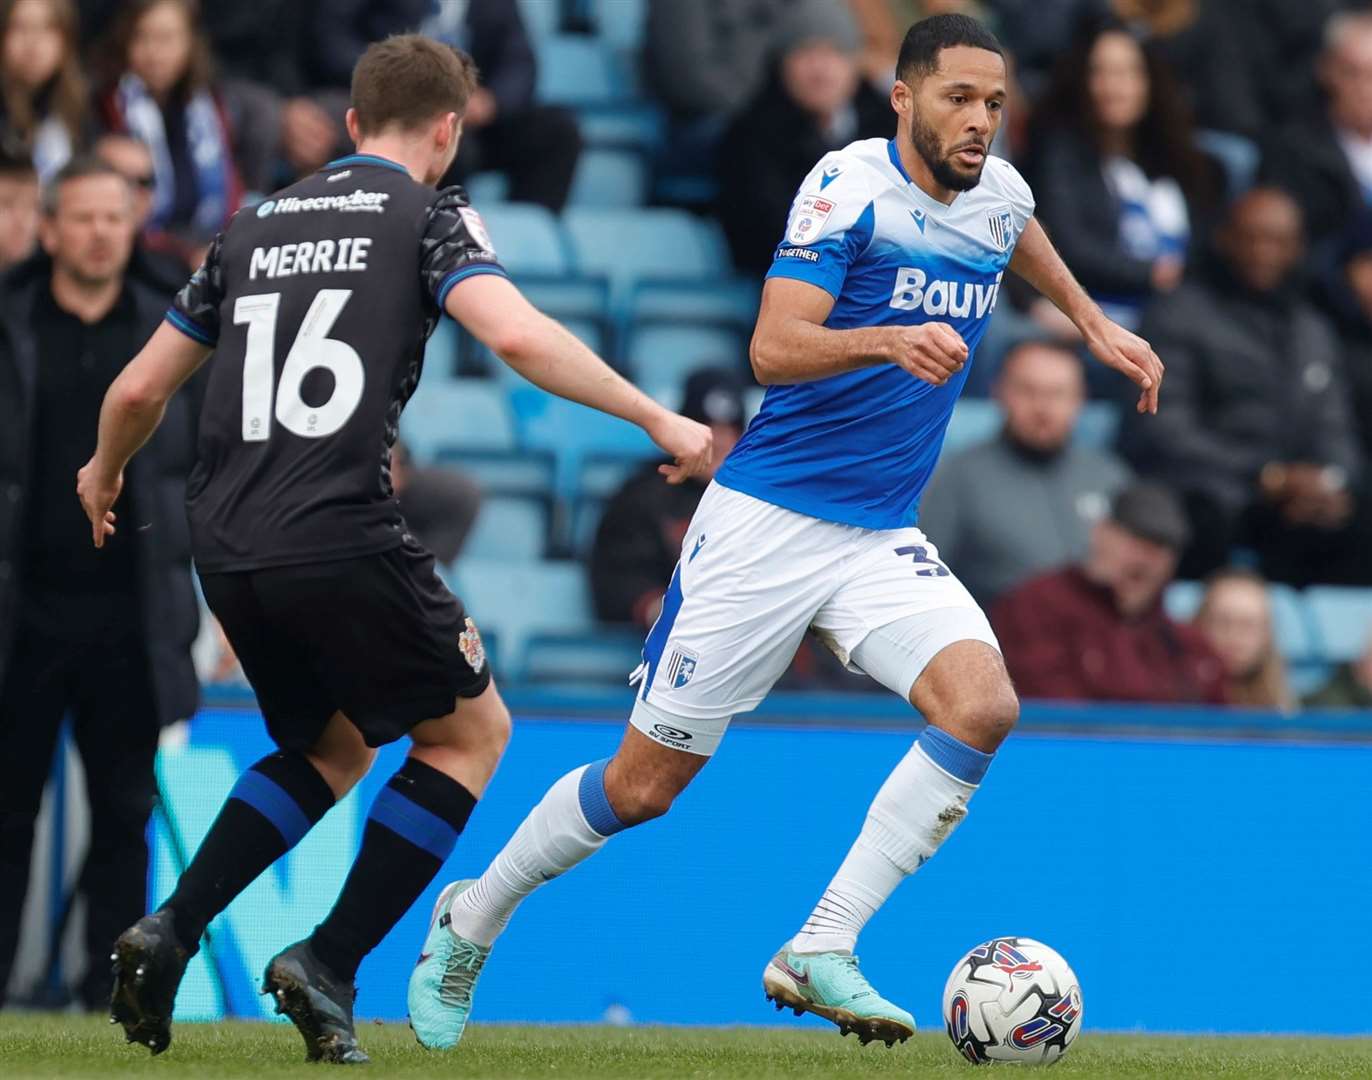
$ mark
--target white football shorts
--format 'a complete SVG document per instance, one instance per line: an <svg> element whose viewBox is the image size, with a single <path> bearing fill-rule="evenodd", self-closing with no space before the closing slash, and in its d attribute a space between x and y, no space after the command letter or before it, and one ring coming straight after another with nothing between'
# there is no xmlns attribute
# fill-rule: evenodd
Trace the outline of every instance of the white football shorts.
<svg viewBox="0 0 1372 1080"><path fill-rule="evenodd" d="M650 738L673 748L705 755L713 753L733 715L754 709L788 668L807 629L812 628L851 670L867 673L904 699L928 662L945 647L959 640L976 640L1000 649L987 619L965 587L939 559L936 548L917 527L872 530L816 519L713 483L702 498L686 534L681 557L631 682L639 688L631 723Z"/></svg>

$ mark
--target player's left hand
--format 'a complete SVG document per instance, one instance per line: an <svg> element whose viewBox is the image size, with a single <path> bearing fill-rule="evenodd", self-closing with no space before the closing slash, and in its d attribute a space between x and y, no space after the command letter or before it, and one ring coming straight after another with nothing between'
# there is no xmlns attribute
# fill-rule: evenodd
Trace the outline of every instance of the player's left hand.
<svg viewBox="0 0 1372 1080"><path fill-rule="evenodd" d="M1155 414L1158 406L1158 396L1164 373L1164 365L1147 341L1108 319L1102 317L1097 324L1083 330L1084 340L1093 356L1108 367L1123 373L1142 389L1136 408L1141 413Z"/></svg>
<svg viewBox="0 0 1372 1080"><path fill-rule="evenodd" d="M122 490L123 480L122 470L111 481L97 466L93 459L79 470L77 477L77 493L84 511L91 523L94 546L98 549L103 547L106 538L115 533L116 516L111 508Z"/></svg>
<svg viewBox="0 0 1372 1080"><path fill-rule="evenodd" d="M664 409L663 412L644 428L654 442L675 459L673 464L660 466L658 471L672 484L680 484L692 476L708 476L713 459L713 435L709 427Z"/></svg>

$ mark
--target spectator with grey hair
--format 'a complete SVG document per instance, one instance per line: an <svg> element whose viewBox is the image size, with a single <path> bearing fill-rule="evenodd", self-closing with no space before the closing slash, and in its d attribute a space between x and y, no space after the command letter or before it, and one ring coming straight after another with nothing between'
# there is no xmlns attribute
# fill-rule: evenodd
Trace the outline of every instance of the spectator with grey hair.
<svg viewBox="0 0 1372 1080"><path fill-rule="evenodd" d="M153 763L161 725L193 714L198 692L189 650L199 626L184 505L184 485L194 459L200 381L193 381L170 403L166 421L127 473L116 509L121 529L98 551L75 491L75 475L93 449L102 398L127 359L161 322L169 297L125 273L134 241L134 209L128 185L112 166L77 156L60 171L45 194L41 254L11 270L0 285L0 546L0 996L10 976L28 879L35 820L65 715L83 762L93 832L79 886L86 899L86 971L76 995L90 1009L109 1003L109 947L121 928L145 910L148 856L145 832L155 793Z"/></svg>

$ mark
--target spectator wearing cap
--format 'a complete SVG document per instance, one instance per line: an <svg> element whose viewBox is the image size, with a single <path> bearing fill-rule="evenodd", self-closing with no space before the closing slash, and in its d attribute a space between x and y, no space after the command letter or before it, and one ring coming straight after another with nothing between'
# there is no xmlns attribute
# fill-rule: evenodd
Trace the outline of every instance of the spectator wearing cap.
<svg viewBox="0 0 1372 1080"><path fill-rule="evenodd" d="M778 34L775 58L770 75L757 94L735 116L721 142L717 162L719 189L717 211L730 245L735 265L745 272L764 273L785 230L788 212L798 186L820 157L857 139L891 136L894 127L888 100L860 76L857 35L846 11L836 4L833 8L799 11Z"/></svg>
<svg viewBox="0 0 1372 1080"><path fill-rule="evenodd" d="M1206 271L1148 309L1142 330L1166 366L1166 408L1146 419L1126 411L1121 449L1139 472L1169 483L1183 494L1194 538L1181 566L1184 578L1201 578L1226 563L1235 545L1256 550L1264 577L1300 586L1324 578L1338 566L1365 560L1367 534L1359 534L1356 499L1363 460L1351 411L1339 340L1327 317L1306 299L1299 273L1304 250L1300 209L1290 196L1274 188L1257 188L1236 201L1216 238L1218 257Z"/></svg>
<svg viewBox="0 0 1372 1080"><path fill-rule="evenodd" d="M1139 482L1116 495L1109 517L1095 525L1084 561L1034 578L1005 594L989 613L1009 671L1022 697L1066 700L1171 703L1225 703L1224 667L1198 630L1171 620L1161 604L1164 590L1174 577L1179 553L1187 544L1189 528L1177 498L1161 486Z"/></svg>
<svg viewBox="0 0 1372 1080"><path fill-rule="evenodd" d="M939 466L920 503L920 525L980 604L987 607L999 594L1038 573L1079 560L1087 551L1091 529L1107 512L1111 497L1129 481L1129 468L1109 451L1073 445L1072 439L1086 395L1082 363L1071 350L1031 340L1017 345L1007 354L995 384L995 395L1004 410L1004 425L998 437L949 457Z"/></svg>
<svg viewBox="0 0 1372 1080"><path fill-rule="evenodd" d="M28 258L35 250L38 238L40 195L39 183L35 169L27 158L0 155L0 272Z"/></svg>
<svg viewBox="0 0 1372 1080"><path fill-rule="evenodd" d="M711 477L693 477L679 485L668 485L659 473L660 462L652 461L633 474L610 500L598 528L590 555L590 577L597 618L610 623L631 623L646 630L656 619L663 595L678 560L685 534ZM726 369L706 368L694 372L686 381L682 415L710 426L714 442L712 477L739 439L744 427L743 387L738 377Z"/></svg>

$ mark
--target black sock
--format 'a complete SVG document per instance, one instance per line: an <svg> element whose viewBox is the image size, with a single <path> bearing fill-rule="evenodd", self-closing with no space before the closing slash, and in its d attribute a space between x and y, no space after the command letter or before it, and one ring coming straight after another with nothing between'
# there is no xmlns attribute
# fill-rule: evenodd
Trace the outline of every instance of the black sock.
<svg viewBox="0 0 1372 1080"><path fill-rule="evenodd" d="M163 907L172 910L176 935L184 947L194 953L209 922L269 866L297 844L336 802L328 783L301 752L277 752L255 763L240 777L203 842Z"/></svg>
<svg viewBox="0 0 1372 1080"><path fill-rule="evenodd" d="M363 958L386 936L438 873L451 852L477 801L462 785L445 774L411 757L377 795L365 826L361 848L332 911L313 933L310 948L338 978L352 981Z"/></svg>

